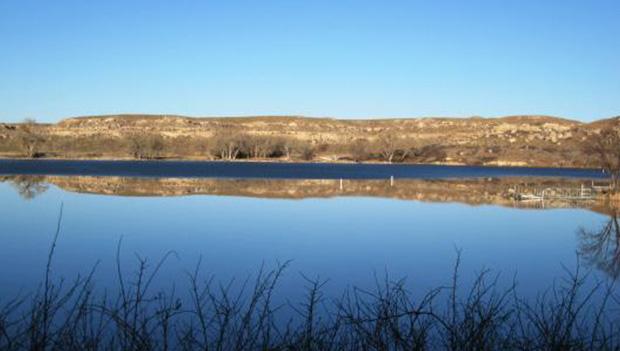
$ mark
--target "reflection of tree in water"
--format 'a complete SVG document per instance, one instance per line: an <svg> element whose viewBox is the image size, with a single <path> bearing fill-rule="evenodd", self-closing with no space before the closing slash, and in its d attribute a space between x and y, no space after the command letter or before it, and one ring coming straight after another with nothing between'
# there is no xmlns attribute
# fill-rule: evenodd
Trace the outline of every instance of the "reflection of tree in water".
<svg viewBox="0 0 620 351"><path fill-rule="evenodd" d="M620 229L618 215L613 215L605 225L599 230L589 231L582 228L578 231L581 243L579 252L584 259L591 265L603 271L616 280L620 275Z"/></svg>
<svg viewBox="0 0 620 351"><path fill-rule="evenodd" d="M24 176L18 176L10 179L9 180L22 198L28 200L32 199L48 190L49 186L44 183L44 177Z"/></svg>

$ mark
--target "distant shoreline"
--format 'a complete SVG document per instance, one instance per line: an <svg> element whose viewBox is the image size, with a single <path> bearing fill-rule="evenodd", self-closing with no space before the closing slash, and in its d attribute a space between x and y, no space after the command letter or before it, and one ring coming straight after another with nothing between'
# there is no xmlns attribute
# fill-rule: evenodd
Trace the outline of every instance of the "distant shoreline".
<svg viewBox="0 0 620 351"><path fill-rule="evenodd" d="M344 164L351 163L376 164L417 164L506 167L573 168L586 169L600 166L600 160L589 151L601 137L602 131L620 131L620 117L586 123L548 116L515 116L499 118L442 118L347 120L290 116L227 118L194 118L170 115L110 115L66 119L54 124L43 124L30 120L20 124L0 123L0 159L25 157L41 159L80 160L220 160L228 162L260 162L281 163L296 162Z"/></svg>
<svg viewBox="0 0 620 351"><path fill-rule="evenodd" d="M100 161L123 162L197 162L243 164L248 163L283 164L295 164L344 165L348 164L353 165L377 165L396 166L400 165L407 166L436 166L459 167L500 168L544 169L586 170L591 171L603 171L599 168L587 167L559 166L535 166L516 164L504 164L500 165L492 164L471 164L452 162L419 163L409 162L394 162L390 163L377 160L358 161L348 160L313 159L308 161L298 160L288 160L275 158L253 159L237 159L233 160L211 159L196 157L173 157L150 159L138 159L130 157L85 157L81 158L77 157L40 157L34 158L0 155L0 161L26 161L30 162L43 161L65 161L70 162L91 161L96 162Z"/></svg>

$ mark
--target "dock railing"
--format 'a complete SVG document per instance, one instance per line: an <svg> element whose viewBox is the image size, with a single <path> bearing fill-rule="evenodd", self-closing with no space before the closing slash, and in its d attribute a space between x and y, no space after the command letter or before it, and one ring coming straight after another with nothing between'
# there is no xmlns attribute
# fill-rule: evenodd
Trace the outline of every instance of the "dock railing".
<svg viewBox="0 0 620 351"><path fill-rule="evenodd" d="M511 190L514 198L519 201L531 201L554 200L592 200L596 198L598 194L606 193L611 190L611 186L608 184L604 185L596 184L593 181L587 185L583 183L579 186L569 187L564 186L560 187L547 186L545 187L517 187Z"/></svg>

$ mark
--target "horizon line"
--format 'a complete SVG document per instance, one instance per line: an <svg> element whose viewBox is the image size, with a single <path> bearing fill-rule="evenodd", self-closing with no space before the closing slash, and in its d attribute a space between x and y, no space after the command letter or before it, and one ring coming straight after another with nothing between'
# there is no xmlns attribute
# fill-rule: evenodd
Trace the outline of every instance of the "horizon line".
<svg viewBox="0 0 620 351"><path fill-rule="evenodd" d="M484 120L515 118L549 118L584 124L620 118L620 115L605 117L587 121L555 115L541 114L516 114L489 116L476 115L462 116L437 116L427 115L403 117L381 116L353 117L351 118L325 115L279 114L258 114L254 115L250 114L228 115L199 115L167 113L143 113L130 112L126 113L117 113L69 116L60 118L54 122L44 122L38 121L33 117L37 124L56 124L65 121L75 119L102 118L110 117L161 118L177 118L200 119L233 119L256 118L292 118L305 119L351 121L374 121L436 119L486 119ZM6 124L19 124L31 118L25 118L20 121L12 122L0 122Z"/></svg>

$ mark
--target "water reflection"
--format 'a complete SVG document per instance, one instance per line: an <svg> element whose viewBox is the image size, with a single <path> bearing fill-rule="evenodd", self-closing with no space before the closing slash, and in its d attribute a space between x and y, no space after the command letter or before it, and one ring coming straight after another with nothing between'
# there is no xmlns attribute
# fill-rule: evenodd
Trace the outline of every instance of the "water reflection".
<svg viewBox="0 0 620 351"><path fill-rule="evenodd" d="M16 190L21 197L26 200L30 200L45 192L49 189L49 185L46 182L45 177L41 176L17 176L13 177L8 177L2 181L9 181Z"/></svg>
<svg viewBox="0 0 620 351"><path fill-rule="evenodd" d="M614 279L620 278L620 227L617 212L609 218L606 224L597 230L587 230L583 227L579 231L580 245L579 252L588 264L604 272Z"/></svg>
<svg viewBox="0 0 620 351"><path fill-rule="evenodd" d="M9 176L0 179L12 183L22 197L30 199L47 190L47 183L69 192L121 196L175 196L198 195L219 195L264 198L291 199L345 197L374 197L433 202L452 202L473 205L494 205L523 208L585 208L604 213L609 214L608 206L595 198L589 199L545 199L541 201L518 201L518 193L535 193L544 188L553 193L553 189L583 189L585 180L523 177L505 178L429 179L366 180L302 179L289 180L275 179L228 179L206 178L157 178L66 176Z"/></svg>
<svg viewBox="0 0 620 351"><path fill-rule="evenodd" d="M483 266L506 275L499 282L501 290L518 276L519 292L524 298L535 297L555 280L564 277L562 269L574 263L576 248L583 244L584 248L600 246L604 249L583 250L584 258L589 251L592 262L617 262L618 234L613 221L601 235L598 230L581 242L576 242L575 232L581 225L593 229L592 223L604 224L613 212L597 201L517 201L513 195L516 190L580 186L579 181L484 178L480 179L367 181L333 180L242 180L98 177L62 177L47 176L40 178L4 178L0 188L0 242L0 301L36 289L45 267L51 231L56 226L59 203L64 202L66 211L54 266L56 277L72 277L82 273L95 262L99 262L97 280L102 289L116 286L118 272L114 257L120 235L124 237L123 251L156 260L172 250L180 254L178 259L168 261L152 284L155 293L186 283L183 272L194 271L197 261L203 262L209 278L213 273L216 282L245 277L263 263L293 261L293 270L308 276L330 279L324 289L327 300L339 296L351 285L369 291L374 286L373 273L385 271L397 279L407 277L407 287L425 290L444 285L453 272L454 247L464 252L462 275L464 282L476 281L475 273ZM301 288L308 283L295 273L285 274L277 299L296 301L306 292ZM34 201L24 201L15 194L15 189L36 189L36 184L50 184L49 190ZM132 254L122 255L123 276L132 278L136 271ZM547 208L574 207L595 210L606 216L576 208L548 211L518 210L511 207L543 207ZM573 311L558 309L561 314L547 320L564 322ZM594 280L605 274L594 269ZM483 204L502 206L470 206Z"/></svg>

